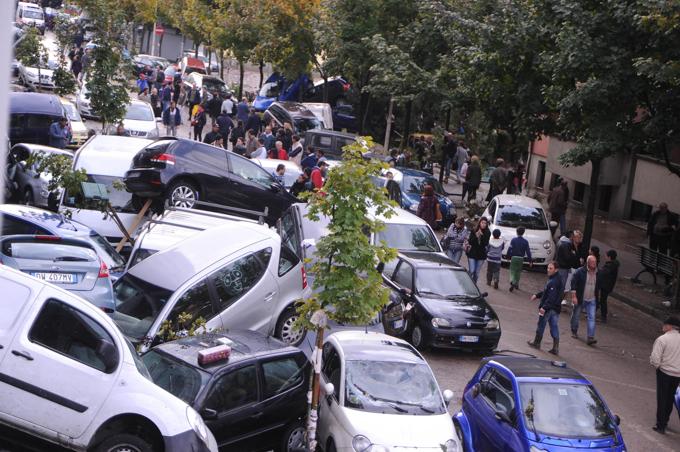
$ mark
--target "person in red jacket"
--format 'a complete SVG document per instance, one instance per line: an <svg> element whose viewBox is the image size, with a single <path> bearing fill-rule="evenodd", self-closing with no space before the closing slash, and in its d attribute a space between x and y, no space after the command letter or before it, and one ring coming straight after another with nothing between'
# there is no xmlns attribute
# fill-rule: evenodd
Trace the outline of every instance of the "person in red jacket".
<svg viewBox="0 0 680 452"><path fill-rule="evenodd" d="M310 177L314 189L320 189L323 187L324 179L328 167L328 163L324 160L323 160L318 163L318 166L314 167L311 172Z"/></svg>
<svg viewBox="0 0 680 452"><path fill-rule="evenodd" d="M278 159L281 160L288 160L289 158L288 154L284 147L283 148L283 143L280 141L276 141L275 144L275 150L274 150L272 158Z"/></svg>

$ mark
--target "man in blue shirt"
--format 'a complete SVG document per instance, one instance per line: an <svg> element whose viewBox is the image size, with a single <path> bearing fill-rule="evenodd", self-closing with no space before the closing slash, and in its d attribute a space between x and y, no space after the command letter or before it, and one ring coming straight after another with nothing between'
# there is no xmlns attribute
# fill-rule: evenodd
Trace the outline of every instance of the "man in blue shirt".
<svg viewBox="0 0 680 452"><path fill-rule="evenodd" d="M66 118L62 117L57 121L53 122L50 126L49 131L49 146L62 149L66 148L66 146L70 141L70 132L68 126L68 122Z"/></svg>
<svg viewBox="0 0 680 452"><path fill-rule="evenodd" d="M553 339L553 348L548 352L555 355L559 355L559 329L558 325L559 315L561 311L561 302L564 288L558 273L558 267L556 262L552 262L548 264L547 271L549 278L543 291L535 294L531 297L532 301L540 298L539 309L539 318L534 340L526 342L533 348L540 348L541 343L546 324L550 324L550 333Z"/></svg>
<svg viewBox="0 0 680 452"><path fill-rule="evenodd" d="M532 264L532 258L529 243L523 236L525 232L525 227L518 227L516 231L517 236L511 240L507 255L511 259L509 274L510 272L510 286L509 291L511 292L515 289L519 289L519 282L524 262L525 255L528 258L530 267Z"/></svg>

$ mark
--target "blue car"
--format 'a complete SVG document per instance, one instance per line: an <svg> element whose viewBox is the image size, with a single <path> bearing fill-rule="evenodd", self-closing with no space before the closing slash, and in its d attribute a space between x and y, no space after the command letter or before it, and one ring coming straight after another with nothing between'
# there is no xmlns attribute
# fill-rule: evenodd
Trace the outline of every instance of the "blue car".
<svg viewBox="0 0 680 452"><path fill-rule="evenodd" d="M454 417L454 424L466 452L485 451L546 452L606 451L625 452L626 448L618 425L621 419L610 412L605 402L589 380L565 363L525 357L503 356L494 356L483 359L480 367L465 389L462 402L462 409Z"/></svg>
<svg viewBox="0 0 680 452"><path fill-rule="evenodd" d="M263 84L254 101L253 106L256 111L266 111L272 103L278 101L298 101L302 98L302 102L323 102L323 81L314 82L309 76L303 74L294 80L286 80L281 74L274 72ZM333 107L342 103L341 100L345 98L347 92L350 88L350 84L341 77L330 77L328 80L328 103ZM344 121L350 121L350 119L341 116L352 116L346 111L341 111L337 120ZM302 96L300 96L300 90L302 90Z"/></svg>
<svg viewBox="0 0 680 452"><path fill-rule="evenodd" d="M439 201L442 216L441 227L447 227L455 220L456 214L456 209L454 204L447 196L445 191L439 181L430 174L424 171L402 167L398 167L390 170L394 175L394 180L399 183L402 193L402 208L415 214L418 208L425 183L431 184Z"/></svg>

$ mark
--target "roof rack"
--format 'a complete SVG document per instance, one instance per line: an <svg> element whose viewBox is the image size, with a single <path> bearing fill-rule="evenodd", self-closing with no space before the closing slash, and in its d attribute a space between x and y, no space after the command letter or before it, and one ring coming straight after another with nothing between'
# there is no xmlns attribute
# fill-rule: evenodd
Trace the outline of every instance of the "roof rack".
<svg viewBox="0 0 680 452"><path fill-rule="evenodd" d="M213 203L185 198L177 197L173 199L180 201L191 202L195 205L208 207L247 215L256 216L259 224L265 224L265 219L269 213L269 208L266 206L263 212L258 211L234 207ZM181 207L170 206L164 210L169 211L181 211L189 213L195 213L207 216L212 216L218 218L222 218L222 214L215 212L205 211L197 209L189 209Z"/></svg>

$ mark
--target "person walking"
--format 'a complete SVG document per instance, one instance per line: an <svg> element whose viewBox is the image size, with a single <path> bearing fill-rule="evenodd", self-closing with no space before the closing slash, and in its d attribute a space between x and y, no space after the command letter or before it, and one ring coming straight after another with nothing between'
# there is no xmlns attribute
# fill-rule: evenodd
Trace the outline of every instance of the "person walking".
<svg viewBox="0 0 680 452"><path fill-rule="evenodd" d="M194 115L191 123L193 127L194 136L194 140L198 141L202 141L202 133L203 129L207 122L205 111L202 105L198 104L196 107L196 112Z"/></svg>
<svg viewBox="0 0 680 452"><path fill-rule="evenodd" d="M561 311L561 301L564 288L558 273L558 267L557 263L553 261L547 265L548 280L542 292L532 295L531 300L540 299L538 310L539 317L534 340L527 342L530 347L540 349L542 338L547 323L550 327L550 333L553 340L553 346L548 352L555 355L559 355L559 315Z"/></svg>
<svg viewBox="0 0 680 452"><path fill-rule="evenodd" d="M68 126L68 121L66 117L61 117L56 121L51 124L49 128L49 146L61 149L64 149L71 139L71 133Z"/></svg>
<svg viewBox="0 0 680 452"><path fill-rule="evenodd" d="M501 238L501 231L498 229L494 229L492 236L487 247L487 271L486 275L487 283L489 286L493 283L494 288L498 290L502 255L506 244L505 240Z"/></svg>
<svg viewBox="0 0 680 452"><path fill-rule="evenodd" d="M256 149L250 156L251 159L266 159L267 157L267 151L264 144L264 140L262 137L258 138L257 137L257 142L258 146Z"/></svg>
<svg viewBox="0 0 680 452"><path fill-rule="evenodd" d="M259 135L262 126L262 122L259 116L256 112L254 108L250 108L248 117L244 127L248 130L254 130L257 136Z"/></svg>
<svg viewBox="0 0 680 452"><path fill-rule="evenodd" d="M662 201L658 206L658 210L654 212L651 216L647 226L647 235L649 238L649 248L663 254L667 254L673 233L678 227L678 216L668 210L668 204Z"/></svg>
<svg viewBox="0 0 680 452"><path fill-rule="evenodd" d="M487 247L491 236L488 225L488 220L486 217L482 217L479 221L476 228L470 235L468 239L467 253L468 261L468 271L476 284L482 266L487 256Z"/></svg>
<svg viewBox="0 0 680 452"><path fill-rule="evenodd" d="M450 225L443 239L444 245L443 247L448 257L458 264L461 258L468 240L470 232L465 225L465 221L463 217L458 217L453 224Z"/></svg>
<svg viewBox="0 0 680 452"><path fill-rule="evenodd" d="M436 210L440 208L438 200L435 195L433 185L427 184L424 187L420 202L417 209L417 216L424 220L433 230L436 229L436 219L437 217Z"/></svg>
<svg viewBox="0 0 680 452"><path fill-rule="evenodd" d="M242 121L237 121L236 123L236 127L231 130L230 141L232 143L232 147L236 145L237 140L240 138L244 141L245 141L245 132L244 127Z"/></svg>
<svg viewBox="0 0 680 452"><path fill-rule="evenodd" d="M480 185L481 185L482 173L481 167L479 163L479 159L477 156L473 155L467 169L466 178L468 194L467 202L470 203L477 198L477 191Z"/></svg>
<svg viewBox="0 0 680 452"><path fill-rule="evenodd" d="M597 269L596 258L591 255L586 259L586 264L575 272L572 278L570 287L571 289L573 309L571 316L571 330L573 338L578 338L578 331L581 311L585 309L587 316L587 345L594 345L598 342L595 338L595 313L596 309L598 292L600 287L599 275Z"/></svg>
<svg viewBox="0 0 680 452"><path fill-rule="evenodd" d="M312 185L312 189L320 189L323 187L324 179L326 175L328 167L326 160L319 161L317 166L312 169L310 173L310 178Z"/></svg>
<svg viewBox="0 0 680 452"><path fill-rule="evenodd" d="M221 112L217 118L216 121L219 127L220 133L223 139L223 145L226 150L228 147L228 138L234 126L232 119L225 112Z"/></svg>
<svg viewBox="0 0 680 452"><path fill-rule="evenodd" d="M145 89L147 92L149 88L149 84L146 76L143 72L139 74L139 78L137 79L136 84L138 88L138 94L144 93Z"/></svg>
<svg viewBox="0 0 680 452"><path fill-rule="evenodd" d="M225 100L222 103L221 108L221 112L226 114L231 117L234 113L234 102L231 97L232 97L231 93L227 93Z"/></svg>
<svg viewBox="0 0 680 452"><path fill-rule="evenodd" d="M612 293L618 278L618 273L620 264L617 258L617 252L612 249L607 251L604 264L599 271L600 275L600 284L598 298L598 304L600 311L600 318L602 323L607 323L608 311L607 300L610 293Z"/></svg>
<svg viewBox="0 0 680 452"><path fill-rule="evenodd" d="M249 112L250 108L246 97L242 97L241 101L237 105L237 112L236 114L237 120L241 120L245 125L248 121L249 117Z"/></svg>
<svg viewBox="0 0 680 452"><path fill-rule="evenodd" d="M463 166L467 161L469 157L468 151L465 147L465 145L462 140L457 147L455 161L457 166L456 167L457 183L461 184L464 177L462 171Z"/></svg>
<svg viewBox="0 0 680 452"><path fill-rule="evenodd" d="M559 223L560 231L560 235L565 235L566 227L566 213L568 205L568 193L566 180L561 180L559 185L552 190L549 195L548 198L549 211L551 216L551 221L555 221Z"/></svg>
<svg viewBox="0 0 680 452"><path fill-rule="evenodd" d="M294 162L299 166L301 162L302 157L304 148L299 135L296 134L292 136L292 146L291 151L289 154L290 159Z"/></svg>
<svg viewBox="0 0 680 452"><path fill-rule="evenodd" d="M169 107L171 102L172 102L172 91L170 83L166 83L163 87L160 94L161 104L162 111L164 111Z"/></svg>
<svg viewBox="0 0 680 452"><path fill-rule="evenodd" d="M76 80L78 80L79 75L82 70L82 63L78 54L75 54L71 63L71 71L73 74Z"/></svg>
<svg viewBox="0 0 680 452"><path fill-rule="evenodd" d="M162 116L162 121L166 128L166 135L176 137L177 128L181 123L181 118L180 109L176 107L175 101L171 101L168 108L163 111Z"/></svg>
<svg viewBox="0 0 680 452"><path fill-rule="evenodd" d="M528 260L531 267L532 265L532 257L529 243L523 236L525 232L525 227L518 227L516 230L516 236L512 239L507 253L510 260L510 267L509 271L510 277L510 286L509 291L511 292L515 289L519 289L519 283L523 267L525 260L525 256Z"/></svg>
<svg viewBox="0 0 680 452"><path fill-rule="evenodd" d="M398 183L394 179L394 175L390 170L385 173L386 180L387 179L385 187L387 191L388 198L396 203L400 208L402 204L402 194L401 189Z"/></svg>
<svg viewBox="0 0 680 452"><path fill-rule="evenodd" d="M663 334L655 340L650 358L650 363L656 370L656 383L657 403L656 424L652 429L661 434L665 434L666 427L673 408L675 395L680 382L680 318L671 315L664 322L662 328Z"/></svg>
<svg viewBox="0 0 680 452"><path fill-rule="evenodd" d="M491 201L495 196L501 194L505 190L507 183L507 171L504 164L504 160L501 158L496 159L496 165L490 177L490 189L486 198L487 202Z"/></svg>
<svg viewBox="0 0 680 452"><path fill-rule="evenodd" d="M258 140L254 131L249 129L246 134L246 157L251 158L252 154L254 153L258 146Z"/></svg>
<svg viewBox="0 0 680 452"><path fill-rule="evenodd" d="M458 146L453 135L451 133L447 133L444 137L445 141L443 145L443 152L446 160L445 165L443 169L444 173L444 182L448 183L449 178L451 169L456 159L457 148Z"/></svg>
<svg viewBox="0 0 680 452"><path fill-rule="evenodd" d="M211 132L207 133L203 140L204 143L213 145L219 147L223 147L222 137L219 131L219 127L217 124L213 124L211 128Z"/></svg>

